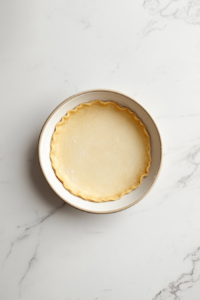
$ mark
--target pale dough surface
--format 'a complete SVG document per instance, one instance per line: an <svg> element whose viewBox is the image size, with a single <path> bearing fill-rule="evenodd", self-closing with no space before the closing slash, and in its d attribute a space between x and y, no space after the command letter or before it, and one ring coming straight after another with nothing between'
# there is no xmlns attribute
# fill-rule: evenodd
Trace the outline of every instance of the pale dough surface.
<svg viewBox="0 0 200 300"><path fill-rule="evenodd" d="M50 157L55 174L63 184L65 188L75 195L87 200L98 202L102 202L112 200L116 200L135 189L141 184L143 177L148 176L151 161L150 146L150 138L143 123L130 109L123 107L112 101L105 101L95 100L88 103L84 103L67 113L57 125L54 133L52 137Z"/></svg>

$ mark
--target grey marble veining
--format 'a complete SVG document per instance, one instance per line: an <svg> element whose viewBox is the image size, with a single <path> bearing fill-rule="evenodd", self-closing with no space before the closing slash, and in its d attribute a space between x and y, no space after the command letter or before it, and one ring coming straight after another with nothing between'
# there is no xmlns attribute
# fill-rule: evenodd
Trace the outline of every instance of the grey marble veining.
<svg viewBox="0 0 200 300"><path fill-rule="evenodd" d="M145 0L143 4L143 7L149 11L152 15L158 15L163 18L169 19L182 20L187 23L190 24L196 25L200 25L200 16L199 12L200 8L200 1L196 0L167 0L163 1L153 0Z"/></svg>
<svg viewBox="0 0 200 300"><path fill-rule="evenodd" d="M200 267L200 247L195 251L187 255L184 260L187 259L191 261L191 266L190 271L186 272L187 273L182 273L178 279L172 282L170 282L166 288L161 290L152 300L173 299L175 300L182 299L184 291L185 291L192 288L195 284L199 284L200 278L200 271L199 273ZM195 296L198 297L198 295Z"/></svg>

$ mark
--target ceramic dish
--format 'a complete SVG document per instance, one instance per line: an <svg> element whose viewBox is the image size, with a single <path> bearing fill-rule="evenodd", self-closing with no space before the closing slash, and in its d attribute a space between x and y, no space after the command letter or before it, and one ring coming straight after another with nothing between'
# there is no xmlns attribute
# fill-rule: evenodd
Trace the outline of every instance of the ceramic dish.
<svg viewBox="0 0 200 300"><path fill-rule="evenodd" d="M45 123L40 135L38 149L40 165L44 175L51 188L55 191L57 195L69 204L81 210L93 213L110 213L120 211L129 207L135 204L139 201L149 192L156 180L161 166L162 154L162 147L161 138L157 126L147 111L139 104L136 101L125 95L115 91L105 90L91 90L74 95L63 102L54 110ZM151 141L151 154L152 160L149 174L143 181L140 187L118 200L98 203L84 200L72 194L66 190L55 174L50 161L50 144L53 132L54 132L55 126L68 111L71 110L81 103L88 102L96 99L104 101L112 100L123 106L127 107L137 114L145 125L149 133Z"/></svg>

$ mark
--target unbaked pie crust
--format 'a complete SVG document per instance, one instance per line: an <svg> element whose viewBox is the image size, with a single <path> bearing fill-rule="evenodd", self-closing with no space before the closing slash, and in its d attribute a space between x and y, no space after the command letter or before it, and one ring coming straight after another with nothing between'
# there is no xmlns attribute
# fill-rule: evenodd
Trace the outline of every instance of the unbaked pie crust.
<svg viewBox="0 0 200 300"><path fill-rule="evenodd" d="M95 100L90 102L81 104L74 109L69 111L56 126L55 131L52 137L50 155L52 166L58 179L62 182L64 187L71 193L84 199L96 202L104 202L118 199L139 187L144 177L148 176L151 162L151 155L150 138L145 126L133 111L112 101L105 101Z"/></svg>

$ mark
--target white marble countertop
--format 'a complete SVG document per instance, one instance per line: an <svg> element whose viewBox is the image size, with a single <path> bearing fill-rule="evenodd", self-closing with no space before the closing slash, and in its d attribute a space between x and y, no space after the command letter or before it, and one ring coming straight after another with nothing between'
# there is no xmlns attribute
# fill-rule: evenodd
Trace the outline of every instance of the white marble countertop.
<svg viewBox="0 0 200 300"><path fill-rule="evenodd" d="M0 238L0 300L7 300L147 300L200 300L200 111L200 0L194 0L152 0L138 1L62 0L22 1L6 0L0 2L1 80L0 101L1 105L0 176L1 197ZM81 212L69 206L56 196L46 182L40 170L37 154L37 145L39 133L46 118L57 105L68 97L78 92L97 88L103 88L117 90L134 98L150 112L156 121L162 135L164 150L163 166L157 183L148 195L136 205L124 211L108 215L97 215Z"/></svg>

